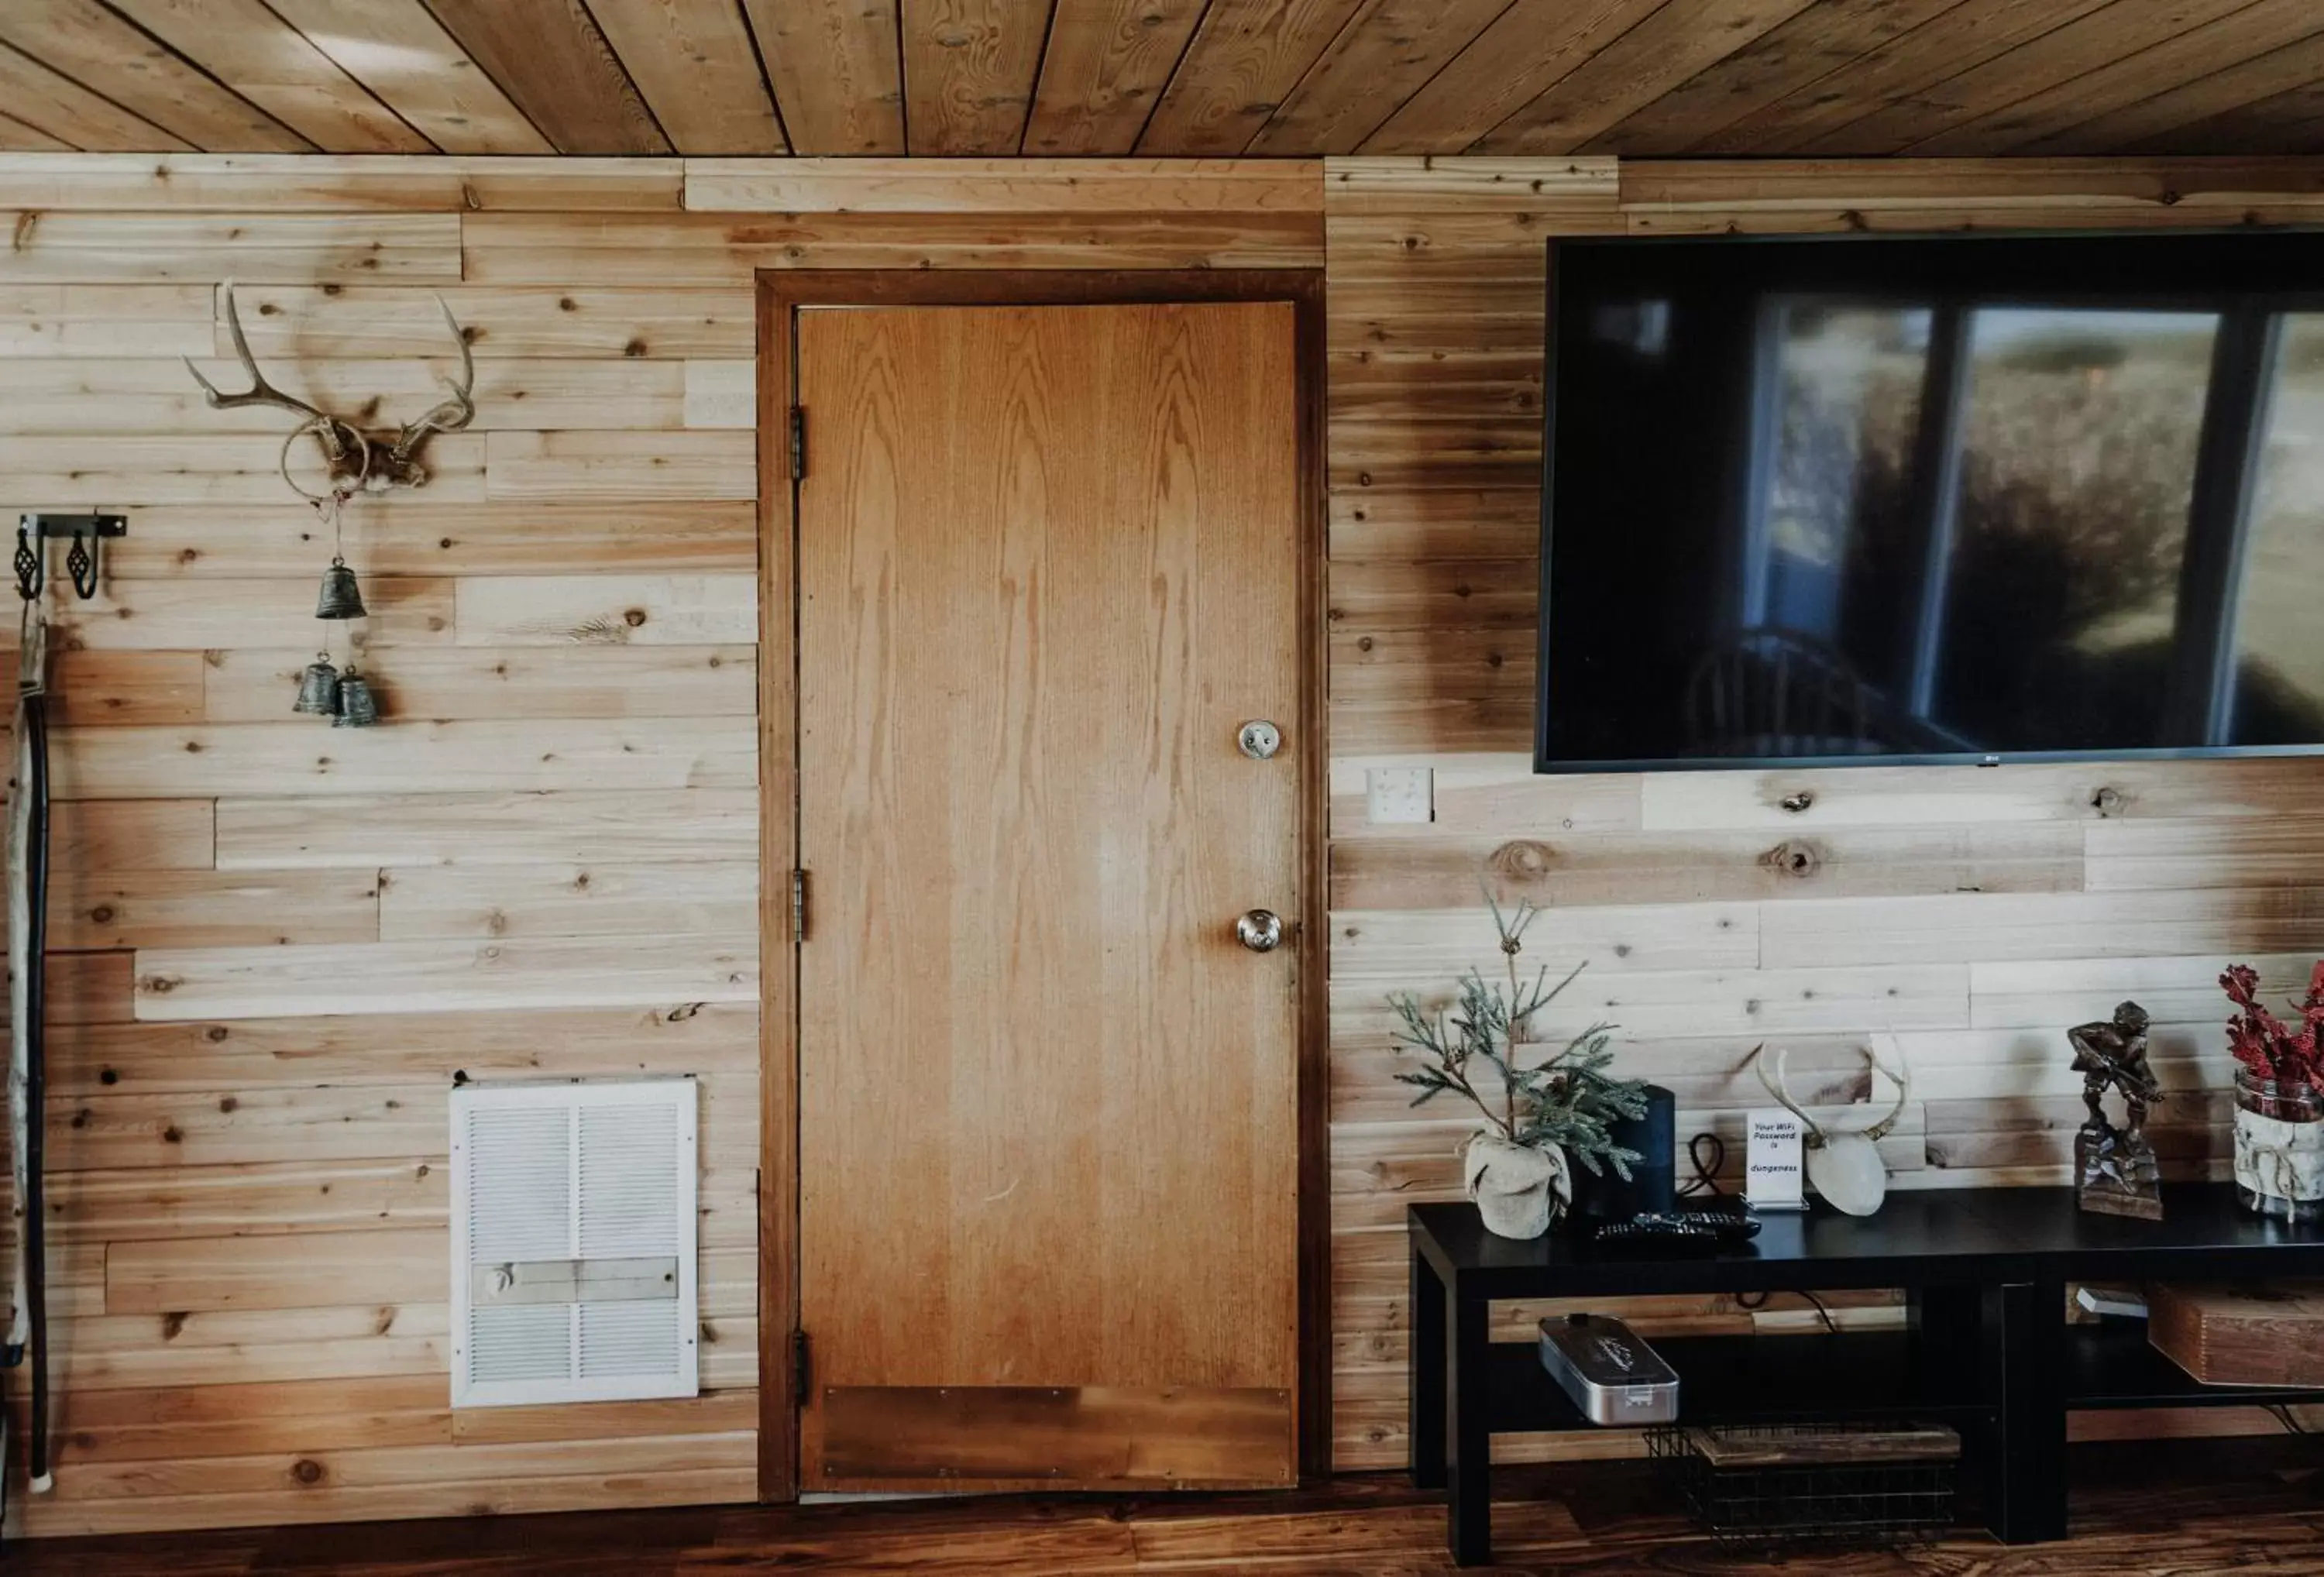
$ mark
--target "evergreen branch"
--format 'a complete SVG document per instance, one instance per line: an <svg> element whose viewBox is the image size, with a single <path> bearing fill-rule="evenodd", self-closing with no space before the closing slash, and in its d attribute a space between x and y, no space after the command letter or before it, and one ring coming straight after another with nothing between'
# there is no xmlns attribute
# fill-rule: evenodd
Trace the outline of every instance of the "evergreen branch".
<svg viewBox="0 0 2324 1577"><path fill-rule="evenodd" d="M1600 1176L1609 1167L1627 1180L1640 1155L1613 1140L1610 1123L1644 1115L1647 1102L1644 1082L1612 1076L1611 1023L1594 1022L1538 1063L1527 1064L1524 1048L1535 1044L1534 1018L1569 988L1585 965L1579 964L1553 986L1545 964L1528 982L1518 966L1526 932L1541 910L1526 898L1506 909L1488 885L1485 893L1505 961L1507 984L1489 984L1474 967L1459 976L1452 1009L1429 1014L1411 994L1392 994L1388 1000L1401 1027L1392 1038L1395 1046L1426 1055L1434 1065L1394 1077L1420 1091L1415 1107L1448 1090L1464 1096L1502 1137L1524 1145L1563 1148L1572 1159ZM1469 1063L1480 1057L1500 1078L1499 1110L1466 1074Z"/></svg>

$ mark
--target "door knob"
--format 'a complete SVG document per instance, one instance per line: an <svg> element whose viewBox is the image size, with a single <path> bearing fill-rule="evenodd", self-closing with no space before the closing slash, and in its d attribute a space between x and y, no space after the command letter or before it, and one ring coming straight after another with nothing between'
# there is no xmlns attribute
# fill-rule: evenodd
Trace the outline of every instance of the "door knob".
<svg viewBox="0 0 2324 1577"><path fill-rule="evenodd" d="M1240 916L1236 922L1236 935L1243 945L1254 952L1264 953L1276 949L1282 942L1284 927L1279 916L1266 908L1254 908Z"/></svg>

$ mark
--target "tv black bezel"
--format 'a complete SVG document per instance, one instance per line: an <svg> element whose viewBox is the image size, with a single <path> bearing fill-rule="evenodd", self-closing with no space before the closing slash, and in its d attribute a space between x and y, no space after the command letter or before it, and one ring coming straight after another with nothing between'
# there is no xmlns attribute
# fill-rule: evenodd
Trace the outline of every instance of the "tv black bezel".
<svg viewBox="0 0 2324 1577"><path fill-rule="evenodd" d="M1543 410L1532 769L1534 775L1578 776L1632 773L1944 766L1987 768L2022 764L2064 764L2190 760L2294 759L2324 756L2324 741L2302 745L2158 747L2121 749L1784 756L1639 758L1574 761L1547 755L1554 510L1558 390L1560 254L1572 249L1646 250L1691 246L1808 243L1836 245L1877 242L1939 244L1962 241L2248 236L2255 232L2249 226L2207 226L2169 228L1987 228L1938 232L1875 231L1641 235L1601 235L1551 237L1547 242L1542 400ZM2324 235L2324 225L2267 226L2266 235ZM2324 309L2324 290L2318 290L2316 304ZM2289 299L2294 292L2268 292Z"/></svg>

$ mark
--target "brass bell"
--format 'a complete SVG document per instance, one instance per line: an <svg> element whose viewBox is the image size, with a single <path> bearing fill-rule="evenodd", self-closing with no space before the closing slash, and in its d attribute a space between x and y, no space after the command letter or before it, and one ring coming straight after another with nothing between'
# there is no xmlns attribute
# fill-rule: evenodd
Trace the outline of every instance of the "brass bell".
<svg viewBox="0 0 2324 1577"><path fill-rule="evenodd" d="M340 709L341 680L339 673L325 654L320 654L316 661L308 665L302 675L293 709L297 714L336 716Z"/></svg>
<svg viewBox="0 0 2324 1577"><path fill-rule="evenodd" d="M338 688L338 709L333 720L334 727L368 727L375 724L379 717L376 701L367 682L351 667L341 678Z"/></svg>
<svg viewBox="0 0 2324 1577"><path fill-rule="evenodd" d="M368 616L360 591L355 573L341 558L335 557L323 579L316 617L327 620L348 620Z"/></svg>

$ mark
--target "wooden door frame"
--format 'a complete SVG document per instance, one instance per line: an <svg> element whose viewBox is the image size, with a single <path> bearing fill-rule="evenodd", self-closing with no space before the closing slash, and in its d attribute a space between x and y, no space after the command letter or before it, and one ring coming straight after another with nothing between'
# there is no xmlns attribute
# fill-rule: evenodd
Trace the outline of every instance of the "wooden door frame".
<svg viewBox="0 0 2324 1577"><path fill-rule="evenodd" d="M1303 1480L1331 1472L1328 1144L1326 586L1324 277L1322 269L1138 271L759 270L757 282L760 583L761 1089L759 1194L759 1492L762 1501L795 1500L799 1486L799 1408L793 1342L798 1317L798 975L788 897L798 841L797 485L791 475L789 415L798 383L794 317L800 307L1101 305L1182 302L1286 301L1294 305L1299 457L1298 643L1305 729L1291 743L1299 770L1297 1112L1297 1456Z"/></svg>

